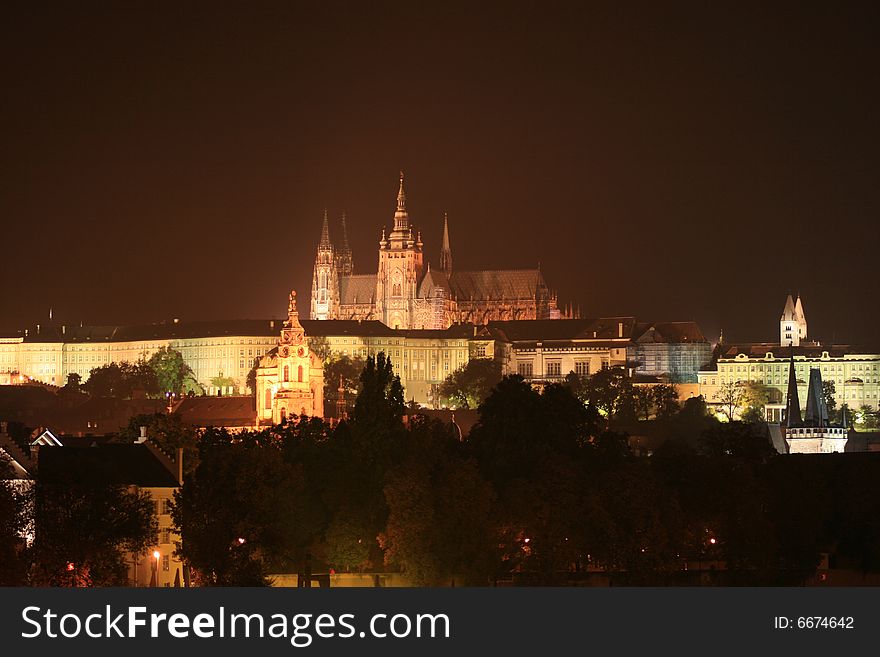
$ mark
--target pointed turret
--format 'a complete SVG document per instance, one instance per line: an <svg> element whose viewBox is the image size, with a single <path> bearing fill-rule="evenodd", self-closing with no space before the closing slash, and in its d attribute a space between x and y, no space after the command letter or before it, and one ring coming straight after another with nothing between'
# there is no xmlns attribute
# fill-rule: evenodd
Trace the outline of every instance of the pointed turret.
<svg viewBox="0 0 880 657"><path fill-rule="evenodd" d="M781 318L781 321L796 321L795 304L792 295L788 294Z"/></svg>
<svg viewBox="0 0 880 657"><path fill-rule="evenodd" d="M795 367L793 352L790 359L789 374L784 425L788 428L799 426L801 425L801 416Z"/></svg>
<svg viewBox="0 0 880 657"><path fill-rule="evenodd" d="M828 413L824 398L824 391L821 376L820 368L811 368L808 389L808 395L804 422L807 426L814 427L826 427L829 423Z"/></svg>
<svg viewBox="0 0 880 657"><path fill-rule="evenodd" d="M795 305L795 318L799 331L799 338L803 340L807 339L807 323L801 299L798 293Z"/></svg>
<svg viewBox="0 0 880 657"><path fill-rule="evenodd" d="M440 268L448 277L452 272L452 257L448 229L448 215L444 212L444 220L443 237L440 258Z"/></svg>

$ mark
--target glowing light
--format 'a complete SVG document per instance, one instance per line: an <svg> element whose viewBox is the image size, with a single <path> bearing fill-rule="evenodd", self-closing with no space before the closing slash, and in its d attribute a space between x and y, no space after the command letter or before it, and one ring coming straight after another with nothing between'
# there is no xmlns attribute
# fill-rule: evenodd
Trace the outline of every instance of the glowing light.
<svg viewBox="0 0 880 657"><path fill-rule="evenodd" d="M529 544L531 539L527 537L524 539L524 543L528 544L528 542Z"/></svg>
<svg viewBox="0 0 880 657"><path fill-rule="evenodd" d="M157 550L153 552L153 558L157 560L157 561L159 560L161 555L159 551Z"/></svg>
<svg viewBox="0 0 880 657"><path fill-rule="evenodd" d="M709 541L710 544L714 545L716 544L716 540L713 536L713 538L710 538Z"/></svg>
<svg viewBox="0 0 880 657"><path fill-rule="evenodd" d="M237 540L239 545L241 545L245 543L246 542L244 538L240 537Z"/></svg>
<svg viewBox="0 0 880 657"><path fill-rule="evenodd" d="M74 563L70 562L68 562L66 568L66 569L68 572L73 571L75 567Z"/></svg>

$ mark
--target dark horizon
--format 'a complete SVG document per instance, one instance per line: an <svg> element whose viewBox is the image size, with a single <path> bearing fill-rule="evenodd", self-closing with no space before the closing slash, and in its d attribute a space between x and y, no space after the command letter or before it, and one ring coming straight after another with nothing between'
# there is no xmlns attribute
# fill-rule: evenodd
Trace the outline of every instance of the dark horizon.
<svg viewBox="0 0 880 657"><path fill-rule="evenodd" d="M209 4L134 3L123 8L92 4L9 10L1 45L8 98L0 112L7 133L0 160L5 244L0 290L0 331L7 333L47 320L50 307L57 323L126 324L181 320L283 317L290 288L297 289L300 315L307 317L313 260L326 206L334 240L344 210L357 272L375 272L380 230L392 222L399 169L406 171L407 205L432 265L437 265L444 211L449 217L454 266L459 269L540 267L562 306L579 305L583 316L635 315L641 321L696 320L711 341L773 341L787 293L801 293L812 339L873 345L880 314L875 298L878 165L876 7L700 6L617 8L446 4L430 9L392 3L308 5L270 3L221 9Z"/></svg>

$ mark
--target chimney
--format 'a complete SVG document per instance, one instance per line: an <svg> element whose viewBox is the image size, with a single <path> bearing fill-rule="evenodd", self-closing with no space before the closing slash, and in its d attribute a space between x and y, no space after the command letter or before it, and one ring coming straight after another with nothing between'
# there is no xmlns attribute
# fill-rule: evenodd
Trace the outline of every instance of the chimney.
<svg viewBox="0 0 880 657"><path fill-rule="evenodd" d="M66 333L66 325L62 325L62 335L65 335Z"/></svg>
<svg viewBox="0 0 880 657"><path fill-rule="evenodd" d="M141 444L147 440L147 426L139 426L139 436L135 443Z"/></svg>
<svg viewBox="0 0 880 657"><path fill-rule="evenodd" d="M618 337L621 338L623 337L623 322L618 322Z"/></svg>

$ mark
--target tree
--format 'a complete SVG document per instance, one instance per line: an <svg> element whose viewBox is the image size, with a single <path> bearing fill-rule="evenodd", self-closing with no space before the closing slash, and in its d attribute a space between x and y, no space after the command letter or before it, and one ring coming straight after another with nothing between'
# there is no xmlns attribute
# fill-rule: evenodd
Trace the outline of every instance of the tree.
<svg viewBox="0 0 880 657"><path fill-rule="evenodd" d="M764 463L777 453L772 445L766 425L756 425L746 422L732 421L727 423L720 423L708 429L704 434L701 441L701 451L710 458L735 458L754 463Z"/></svg>
<svg viewBox="0 0 880 657"><path fill-rule="evenodd" d="M0 455L0 586L20 586L26 584L27 564L24 557L25 541L22 536L28 522L26 513L28 497L27 493L13 484L12 479L13 473L7 462Z"/></svg>
<svg viewBox="0 0 880 657"><path fill-rule="evenodd" d="M638 415L643 417L645 421L650 420L650 414L654 412L655 406L655 397L650 387L642 385L640 386L634 386L633 393L633 398L635 409Z"/></svg>
<svg viewBox="0 0 880 657"><path fill-rule="evenodd" d="M68 374L66 383L61 390L65 392L75 393L79 393L81 388L82 378L80 374L74 372Z"/></svg>
<svg viewBox="0 0 880 657"><path fill-rule="evenodd" d="M255 397L257 388L256 382L257 378L257 372L261 358L259 355L253 359L252 365L246 376L245 384L251 395L251 396Z"/></svg>
<svg viewBox="0 0 880 657"><path fill-rule="evenodd" d="M183 394L188 383L191 389L195 378L191 369L185 362L181 353L171 347L161 347L157 352L153 354L147 362L148 365L155 373L160 394L170 393L178 395Z"/></svg>
<svg viewBox="0 0 880 657"><path fill-rule="evenodd" d="M400 464L390 471L384 491L389 510L387 523L379 541L385 552L385 563L399 566L417 585L438 585L460 578L465 585L484 585L492 570L491 561L493 544L489 520L494 496L490 485L482 477L475 461L460 452L458 441L443 423L421 417L410 426L407 455Z"/></svg>
<svg viewBox="0 0 880 657"><path fill-rule="evenodd" d="M769 402L772 389L762 383L754 381L750 381L742 384L740 388L741 393L739 406L743 408L742 419L747 422L760 422L765 420L765 406Z"/></svg>
<svg viewBox="0 0 880 657"><path fill-rule="evenodd" d="M635 416L635 410L633 404L632 382L625 369L619 366L602 368L590 377L588 384L588 399L590 404L594 406L609 419L618 418L622 419Z"/></svg>
<svg viewBox="0 0 880 657"><path fill-rule="evenodd" d="M210 382L211 386L222 390L229 387L237 387L237 382L234 378L222 375L221 371L217 376L213 377Z"/></svg>
<svg viewBox="0 0 880 657"><path fill-rule="evenodd" d="M320 358L322 362L326 362L331 355L331 347L329 342L325 336L308 336L307 339L309 350Z"/></svg>
<svg viewBox="0 0 880 657"><path fill-rule="evenodd" d="M834 380L822 380L823 390L823 397L828 413L829 418L834 418L836 415L837 400L836 399L836 388Z"/></svg>
<svg viewBox="0 0 880 657"><path fill-rule="evenodd" d="M448 401L452 406L462 408L475 408L486 399L493 388L500 382L502 375L500 362L489 359L473 359L449 375L440 387L440 396Z"/></svg>
<svg viewBox="0 0 880 657"><path fill-rule="evenodd" d="M33 546L34 584L44 586L123 586L127 584L127 554L142 553L157 540L157 526L152 498L147 492L129 490L126 486L116 483L116 474L109 466L90 458L89 450L64 449L69 451L62 467L47 468L42 459L35 486L35 526L37 530Z"/></svg>
<svg viewBox="0 0 880 657"><path fill-rule="evenodd" d="M733 421L735 412L742 402L743 396L741 387L738 382L729 381L721 384L713 396L713 400L719 402L727 415L729 421Z"/></svg>
<svg viewBox="0 0 880 657"><path fill-rule="evenodd" d="M381 351L375 358L369 355L360 376L360 392L355 402L354 415L355 424L363 431L387 431L400 425L405 409L403 390L399 375L394 374L391 360Z"/></svg>
<svg viewBox="0 0 880 657"><path fill-rule="evenodd" d="M652 387L652 392L657 411L658 416L663 418L670 417L679 412L680 408L677 389L675 385L663 384Z"/></svg>
<svg viewBox="0 0 880 657"><path fill-rule="evenodd" d="M282 441L268 432L242 434L234 439L224 430L208 429L200 445L199 464L175 497L171 518L181 535L178 553L199 572L201 584L221 586L258 586L268 584L267 573L286 571L302 562L317 529L309 519L307 488L303 469L284 460L281 448Z"/></svg>
<svg viewBox="0 0 880 657"><path fill-rule="evenodd" d="M323 369L324 373L324 411L332 417L336 417L337 403L339 396L340 378L341 376L346 406L346 411L350 414L354 407L355 400L360 391L360 376L366 366L363 358L337 354L324 361Z"/></svg>
<svg viewBox="0 0 880 657"><path fill-rule="evenodd" d="M89 378L80 388L90 395L97 397L109 397L119 399L129 399L137 395L156 396L160 393L155 371L143 359L134 364L126 362L117 363L113 362L91 370Z"/></svg>
<svg viewBox="0 0 880 657"><path fill-rule="evenodd" d="M878 423L877 413L873 411L872 407L865 404L860 407L855 419L855 423L859 425L860 429L867 430L877 429Z"/></svg>

